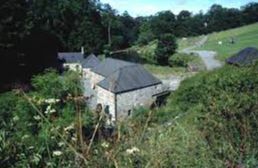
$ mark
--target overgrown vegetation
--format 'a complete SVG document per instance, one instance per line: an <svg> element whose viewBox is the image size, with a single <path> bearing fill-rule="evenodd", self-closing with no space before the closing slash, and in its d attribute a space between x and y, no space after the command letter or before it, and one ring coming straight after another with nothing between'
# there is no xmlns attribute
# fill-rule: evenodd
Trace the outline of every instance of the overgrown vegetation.
<svg viewBox="0 0 258 168"><path fill-rule="evenodd" d="M92 130L93 120L92 113L89 112L85 105L85 100L81 98L82 89L78 75L70 72L62 76L53 71L45 72L47 74L37 76L32 79L33 91L26 93L20 90L5 93L0 95L0 113L1 117L0 138L0 163L2 167L72 167L75 165L81 165L80 160L84 160L81 154L85 149L82 139L81 129Z"/></svg>
<svg viewBox="0 0 258 168"><path fill-rule="evenodd" d="M32 81L33 87L32 91L25 93L21 91L8 92L0 95L0 127L0 162L3 167L124 167L233 167L254 167L258 165L257 155L258 139L257 135L258 93L258 66L240 68L227 65L221 69L211 72L202 72L193 77L183 81L179 89L169 97L167 105L159 109L148 110L141 108L137 110L129 120L117 123L116 129L110 137L101 136L101 132L94 134L94 129L101 130L103 124L101 118L95 117L93 112L89 112L81 95L82 92L78 75L69 72L63 76L51 71L39 76L34 77Z"/></svg>

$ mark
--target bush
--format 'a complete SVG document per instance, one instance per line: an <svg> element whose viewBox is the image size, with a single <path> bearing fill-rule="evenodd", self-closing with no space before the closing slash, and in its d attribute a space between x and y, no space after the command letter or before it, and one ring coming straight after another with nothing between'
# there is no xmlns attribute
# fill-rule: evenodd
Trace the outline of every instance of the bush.
<svg viewBox="0 0 258 168"><path fill-rule="evenodd" d="M176 54L175 54L170 57L169 58L169 65L173 67L188 67L188 65L192 60L193 62L193 56L184 54L180 54L178 53Z"/></svg>
<svg viewBox="0 0 258 168"><path fill-rule="evenodd" d="M168 61L170 56L174 54L177 48L177 45L175 36L171 34L163 34L165 35L161 35L158 40L158 44L156 49L155 52L157 63L161 65L168 65L169 62Z"/></svg>

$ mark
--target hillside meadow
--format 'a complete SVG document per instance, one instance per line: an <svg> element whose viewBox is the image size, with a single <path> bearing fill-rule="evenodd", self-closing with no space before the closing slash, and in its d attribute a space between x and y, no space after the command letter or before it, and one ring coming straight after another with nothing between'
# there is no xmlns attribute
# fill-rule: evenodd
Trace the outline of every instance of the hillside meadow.
<svg viewBox="0 0 258 168"><path fill-rule="evenodd" d="M207 35L208 39L206 43L200 47L196 48L196 50L209 50L216 51L218 54L217 58L221 61L224 62L226 58L230 57L231 56L241 50L247 47L254 47L258 48L258 23L254 23L256 24L253 24L237 28L219 32L215 32ZM203 36L199 36L195 37L191 37L186 39L187 40L180 39L179 42L179 49L190 47L197 43ZM234 43L232 45L231 41L233 37L233 39ZM223 43L220 46L219 42Z"/></svg>

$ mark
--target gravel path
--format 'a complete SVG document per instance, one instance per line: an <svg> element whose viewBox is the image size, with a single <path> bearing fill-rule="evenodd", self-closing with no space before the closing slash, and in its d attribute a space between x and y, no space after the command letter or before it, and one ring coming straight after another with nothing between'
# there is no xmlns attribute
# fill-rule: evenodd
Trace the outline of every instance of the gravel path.
<svg viewBox="0 0 258 168"><path fill-rule="evenodd" d="M221 67L222 65L219 61L215 59L215 57L217 54L216 52L212 51L198 50L194 50L195 48L200 47L207 41L208 37L206 36L205 35L202 39L193 46L190 47L182 50L181 52L184 53L189 54L193 53L201 58L206 66L207 70L212 70ZM164 90L168 90L173 91L177 90L177 89L180 85L181 81L184 80L185 77L172 75L168 76L156 75L156 77L160 79L163 82L164 86Z"/></svg>
<svg viewBox="0 0 258 168"><path fill-rule="evenodd" d="M197 54L202 59L206 66L207 70L212 70L218 68L222 66L221 62L219 62L216 58L215 60L215 55L216 57L217 53L213 51L199 50L193 50L196 48L201 46L207 41L208 37L206 36L204 36L200 41L193 46L182 50L181 52L188 54L193 53Z"/></svg>

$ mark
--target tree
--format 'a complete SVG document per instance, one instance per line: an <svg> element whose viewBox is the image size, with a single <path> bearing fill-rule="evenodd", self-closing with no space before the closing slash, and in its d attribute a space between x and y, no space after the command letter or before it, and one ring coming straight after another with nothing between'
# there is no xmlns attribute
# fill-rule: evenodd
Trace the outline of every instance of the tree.
<svg viewBox="0 0 258 168"><path fill-rule="evenodd" d="M113 9L112 8L109 4L104 4L102 7L102 23L105 27L107 31L106 30L108 39L108 44L111 48L112 42L112 34L111 30L115 23L114 24L116 17L116 11Z"/></svg>
<svg viewBox="0 0 258 168"><path fill-rule="evenodd" d="M19 66L20 62L18 52L19 45L21 42L22 38L26 35L27 31L26 26L27 8L27 4L25 0L9 0L7 1L1 1L0 6L0 76L2 77L0 83L0 91L4 83L8 82L12 82L19 77L21 76L16 73L20 73ZM5 72L8 70L8 73Z"/></svg>
<svg viewBox="0 0 258 168"><path fill-rule="evenodd" d="M156 50L155 49L156 59L157 63L161 65L168 65L168 61L170 56L174 54L177 48L176 39L174 35L170 34L164 34L160 36L158 40L158 44Z"/></svg>
<svg viewBox="0 0 258 168"><path fill-rule="evenodd" d="M163 12L158 12L157 15L151 18L150 21L152 31L156 38L158 38L160 34L162 34L169 33L174 34L175 25L176 21L175 15L170 11L161 11Z"/></svg>
<svg viewBox="0 0 258 168"><path fill-rule="evenodd" d="M176 24L175 34L180 37L185 37L191 35L190 25L189 21L190 23L191 17L191 13L188 11L184 10L180 12L177 17Z"/></svg>
<svg viewBox="0 0 258 168"><path fill-rule="evenodd" d="M133 17L132 18L126 10L122 15L121 17L120 15L120 20L122 24L121 30L123 35L124 39L122 47L125 48L129 47L131 45L137 40L137 36L138 32L139 24Z"/></svg>
<svg viewBox="0 0 258 168"><path fill-rule="evenodd" d="M242 12L242 22L246 24L248 24L253 23L258 21L258 3L252 2L253 3L248 3L248 4L242 7L241 6Z"/></svg>
<svg viewBox="0 0 258 168"><path fill-rule="evenodd" d="M152 31L150 23L147 21L143 21L145 22L142 22L140 27L139 29L139 33L137 41L137 43L141 45L145 45L149 43L151 41L155 39L155 37Z"/></svg>

